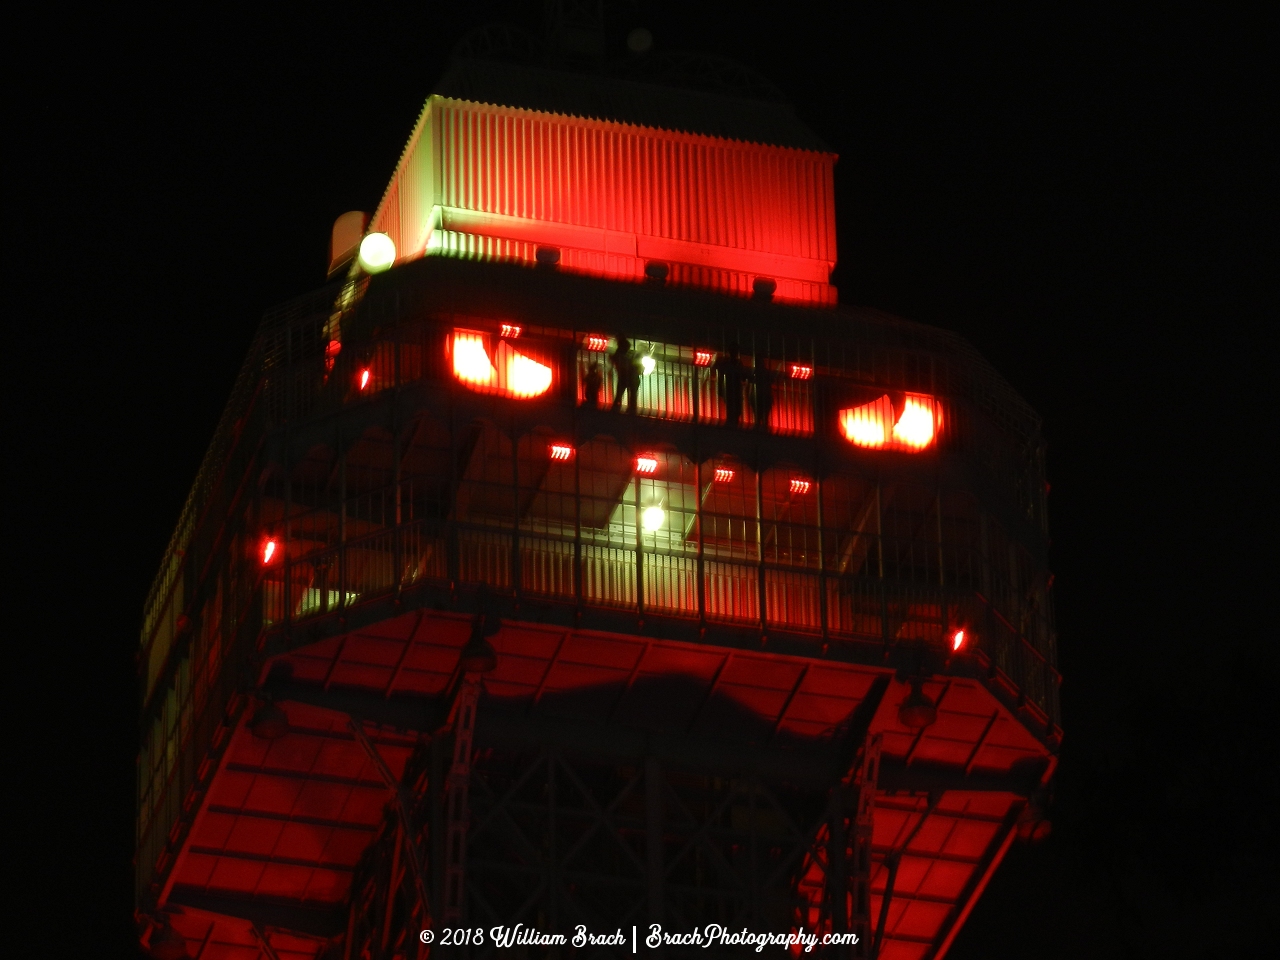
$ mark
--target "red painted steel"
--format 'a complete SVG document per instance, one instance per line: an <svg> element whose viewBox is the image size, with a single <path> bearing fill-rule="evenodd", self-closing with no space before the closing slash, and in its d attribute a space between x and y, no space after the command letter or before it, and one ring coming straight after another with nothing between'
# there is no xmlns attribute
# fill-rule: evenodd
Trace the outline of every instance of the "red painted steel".
<svg viewBox="0 0 1280 960"><path fill-rule="evenodd" d="M640 281L647 261L668 264L668 282L750 295L757 276L776 281L776 299L825 304L836 302L828 277L836 261L833 179L835 155L436 97L429 99L369 229L391 235L401 261L429 254L535 260L538 245L556 247L560 268Z"/></svg>

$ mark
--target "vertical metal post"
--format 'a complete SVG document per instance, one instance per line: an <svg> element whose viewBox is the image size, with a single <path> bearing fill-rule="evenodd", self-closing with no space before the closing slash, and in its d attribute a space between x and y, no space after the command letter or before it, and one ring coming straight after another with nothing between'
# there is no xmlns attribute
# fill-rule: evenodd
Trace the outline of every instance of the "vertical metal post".
<svg viewBox="0 0 1280 960"><path fill-rule="evenodd" d="M757 551L758 612L761 635L767 635L768 628L766 587L767 583L765 568L763 522L763 503L762 466L759 445L758 443L755 468L755 508Z"/></svg>
<svg viewBox="0 0 1280 960"><path fill-rule="evenodd" d="M877 476L875 492L877 561L882 628L882 639L887 649L891 641L886 589L884 581L885 573L884 564L882 500L880 480Z"/></svg>
<svg viewBox="0 0 1280 960"><path fill-rule="evenodd" d="M664 853L663 846L662 773L660 764L656 757L646 757L644 770L645 784L647 891L648 922L661 923L664 918L663 902L664 892Z"/></svg>
<svg viewBox="0 0 1280 960"><path fill-rule="evenodd" d="M638 620L643 625L644 609L644 589L643 556L642 550L643 538L640 477L638 471L634 477L634 488L635 508L634 512L635 530L635 582Z"/></svg>
<svg viewBox="0 0 1280 960"><path fill-rule="evenodd" d="M940 621L943 641L947 643L947 635L949 631L949 605L947 597L945 574L945 558L943 540L941 488L939 487L935 493L937 559L939 567L938 574L940 609Z"/></svg>
<svg viewBox="0 0 1280 960"><path fill-rule="evenodd" d="M696 504L695 522L697 526L696 583L699 624L704 631L707 622L706 607L706 582L704 548L705 543L704 516L704 480L700 447L695 439L695 464Z"/></svg>
<svg viewBox="0 0 1280 960"><path fill-rule="evenodd" d="M446 528L445 533L447 560L447 569L446 574L449 580L451 593L456 598L457 587L460 576L460 565L458 535L458 525L460 518L458 512L458 500L460 493L459 468L458 461L460 456L456 410L450 402L449 415L449 428L450 446L449 459L451 503L446 513Z"/></svg>
<svg viewBox="0 0 1280 960"><path fill-rule="evenodd" d="M574 446L573 458L574 468L574 522L573 585L576 609L575 614L575 623L580 618L584 602L582 566L581 492L581 474L578 439L578 432L575 413Z"/></svg>
<svg viewBox="0 0 1280 960"><path fill-rule="evenodd" d="M348 591L347 587L348 579L346 545L347 477L346 478L347 452L342 446L341 435L338 436L337 447L339 460L338 469L339 499L338 522L338 586L339 594L338 603L339 609L345 609Z"/></svg>
<svg viewBox="0 0 1280 960"><path fill-rule="evenodd" d="M403 578L402 536L401 451L402 433L398 409L398 402L393 401L392 417L393 457L393 465L394 507L392 544L393 564L393 596L399 600Z"/></svg>
<svg viewBox="0 0 1280 960"><path fill-rule="evenodd" d="M286 429L286 447L281 471L285 488L282 548L283 554L283 594L282 601L285 609L283 619L287 636L293 619L294 605L292 598L292 570L290 542L291 538L292 488L291 467L289 459L288 440L288 432Z"/></svg>
<svg viewBox="0 0 1280 960"><path fill-rule="evenodd" d="M824 642L829 641L830 631L826 574L825 565L824 503L823 492L823 481L820 461L814 477L816 501L819 600L821 632Z"/></svg>
<svg viewBox="0 0 1280 960"><path fill-rule="evenodd" d="M510 572L512 587L518 609L522 593L522 581L520 547L520 492L519 469L519 440L516 430L516 425L513 420L511 428L512 477L513 519L511 543Z"/></svg>
<svg viewBox="0 0 1280 960"><path fill-rule="evenodd" d="M548 848L547 861L548 865L547 888L548 893L547 908L548 923L551 930L558 930L559 882L559 872L557 866L557 839L556 755L548 749L546 756L547 771L548 825Z"/></svg>

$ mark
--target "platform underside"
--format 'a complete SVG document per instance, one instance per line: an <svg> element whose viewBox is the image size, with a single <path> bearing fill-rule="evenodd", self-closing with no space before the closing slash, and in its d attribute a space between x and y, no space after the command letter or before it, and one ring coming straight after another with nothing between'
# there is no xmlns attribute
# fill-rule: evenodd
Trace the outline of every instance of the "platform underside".
<svg viewBox="0 0 1280 960"><path fill-rule="evenodd" d="M805 856L820 825L823 797L849 770L861 745L878 734L881 754L872 839L870 919L879 923L891 859L898 857L880 957L927 959L943 952L1010 843L1018 816L1051 767L1051 754L978 679L935 676L924 688L938 705L938 721L918 733L901 726L896 710L909 689L887 668L772 653L505 621L493 638L498 668L486 675L476 720L468 862L469 922L571 926L644 922L653 885L632 834L643 829L641 770L661 769L665 811L664 869L669 927L680 928L710 914L689 891L706 888L719 914L767 930L787 919L777 897L807 896ZM242 709L164 886L159 900L197 960L340 956L353 877L382 825L391 792L349 727L355 719L397 779L418 744L447 725L449 688L472 620L456 613L419 610L293 649L263 665L264 686L289 716L289 732L278 740L257 739L248 727L253 708ZM560 809L559 854L547 853L544 823ZM502 890L527 889L526 899L504 901ZM606 897L593 870L613 884ZM705 810L688 798L705 793Z"/></svg>

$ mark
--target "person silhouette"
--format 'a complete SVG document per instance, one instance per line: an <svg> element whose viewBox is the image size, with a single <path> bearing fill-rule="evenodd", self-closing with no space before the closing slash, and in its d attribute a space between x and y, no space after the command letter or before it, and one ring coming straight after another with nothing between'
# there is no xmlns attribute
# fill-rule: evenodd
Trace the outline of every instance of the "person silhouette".
<svg viewBox="0 0 1280 960"><path fill-rule="evenodd" d="M740 358L739 344L734 342L729 344L727 354L718 357L713 367L717 375L719 392L725 403L726 425L738 426L741 420L743 403L743 393L742 386L747 374Z"/></svg>
<svg viewBox="0 0 1280 960"><path fill-rule="evenodd" d="M603 375L599 361L591 361L583 378L583 394L582 407L592 409L598 409L601 388L603 384Z"/></svg>
<svg viewBox="0 0 1280 960"><path fill-rule="evenodd" d="M639 363L628 339L620 337L614 352L610 358L617 375L617 381L612 406L613 412L619 412L624 394L627 394L627 412L634 415L637 411L637 397L640 379Z"/></svg>

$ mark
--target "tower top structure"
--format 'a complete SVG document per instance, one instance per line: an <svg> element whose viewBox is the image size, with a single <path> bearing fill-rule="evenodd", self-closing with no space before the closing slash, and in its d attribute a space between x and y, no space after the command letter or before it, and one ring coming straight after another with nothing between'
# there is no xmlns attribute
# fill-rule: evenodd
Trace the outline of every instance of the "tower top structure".
<svg viewBox="0 0 1280 960"><path fill-rule="evenodd" d="M569 272L640 282L646 280L805 305L830 306L837 300L829 278L836 261L833 173L837 157L800 121L775 87L746 68L727 59L689 54L655 54L613 65L579 65L514 27L487 27L465 39L424 107L368 229L393 239L397 263L435 255L553 264Z"/></svg>

